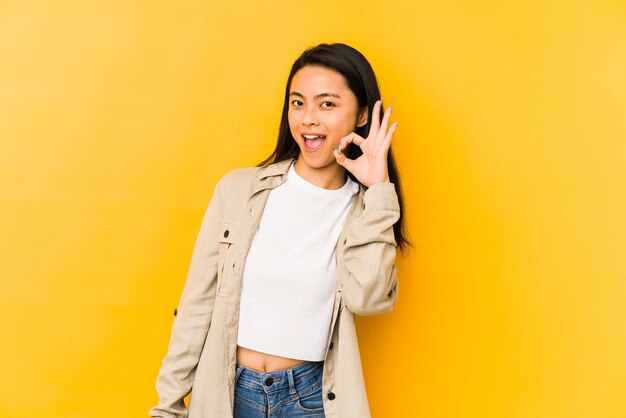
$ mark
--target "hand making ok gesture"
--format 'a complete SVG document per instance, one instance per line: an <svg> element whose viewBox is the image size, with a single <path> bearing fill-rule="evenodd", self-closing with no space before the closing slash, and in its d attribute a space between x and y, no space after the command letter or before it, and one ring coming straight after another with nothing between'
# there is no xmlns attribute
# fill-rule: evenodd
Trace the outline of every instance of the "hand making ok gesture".
<svg viewBox="0 0 626 418"><path fill-rule="evenodd" d="M393 105L385 111L382 122L382 124L379 120L380 109L382 105L382 100L377 100L373 107L372 116L372 121L368 137L364 138L354 132L342 138L338 149L333 151L336 161L355 176L364 186L369 187L375 183L384 182L389 182L387 162L387 156L393 134L399 122L395 122L389 127L387 127ZM351 141L361 148L363 154L354 160L348 158L340 151L345 149Z"/></svg>

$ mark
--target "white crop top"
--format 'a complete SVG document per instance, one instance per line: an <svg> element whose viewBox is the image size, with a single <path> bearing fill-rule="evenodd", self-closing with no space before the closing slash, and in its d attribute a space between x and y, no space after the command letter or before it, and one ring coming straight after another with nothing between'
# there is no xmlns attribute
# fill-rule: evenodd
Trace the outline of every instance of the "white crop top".
<svg viewBox="0 0 626 418"><path fill-rule="evenodd" d="M330 330L337 279L337 269L334 251L339 236L360 186L349 177L341 189L329 190L314 185L297 174L292 163L288 171L285 182L271 190L259 224L244 265L238 334L238 345L258 351L289 358L311 361L320 361L324 359L330 336Z"/></svg>

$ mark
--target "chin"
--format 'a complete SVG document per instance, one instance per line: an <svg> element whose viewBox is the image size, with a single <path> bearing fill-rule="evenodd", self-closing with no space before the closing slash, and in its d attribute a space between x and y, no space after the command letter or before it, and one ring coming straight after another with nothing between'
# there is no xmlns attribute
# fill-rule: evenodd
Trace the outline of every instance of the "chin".
<svg viewBox="0 0 626 418"><path fill-rule="evenodd" d="M302 158L307 165L313 168L323 168L337 162L333 158L329 160L328 156L313 156L309 155L301 150L301 154Z"/></svg>

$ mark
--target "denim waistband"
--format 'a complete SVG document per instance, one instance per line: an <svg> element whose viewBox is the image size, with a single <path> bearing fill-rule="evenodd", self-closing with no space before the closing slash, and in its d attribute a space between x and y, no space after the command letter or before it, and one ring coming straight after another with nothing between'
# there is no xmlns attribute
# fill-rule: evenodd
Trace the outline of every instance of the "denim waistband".
<svg viewBox="0 0 626 418"><path fill-rule="evenodd" d="M296 382L303 382L313 377L323 369L324 361L309 361L290 368L267 372L263 372L248 368L238 363L237 366L235 381L264 390L268 393L286 389L293 390Z"/></svg>

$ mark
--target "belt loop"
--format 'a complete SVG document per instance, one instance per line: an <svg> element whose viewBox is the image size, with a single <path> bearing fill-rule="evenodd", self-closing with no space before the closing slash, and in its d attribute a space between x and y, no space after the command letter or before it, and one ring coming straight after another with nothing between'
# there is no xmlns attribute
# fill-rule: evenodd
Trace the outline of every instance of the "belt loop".
<svg viewBox="0 0 626 418"><path fill-rule="evenodd" d="M240 375L244 369L245 368L241 365L237 364L236 367L236 373L234 383L234 385L237 385L238 381Z"/></svg>
<svg viewBox="0 0 626 418"><path fill-rule="evenodd" d="M290 392L291 395L295 395L296 393L294 379L293 374L293 370L290 368L289 367L286 371L288 377Z"/></svg>

